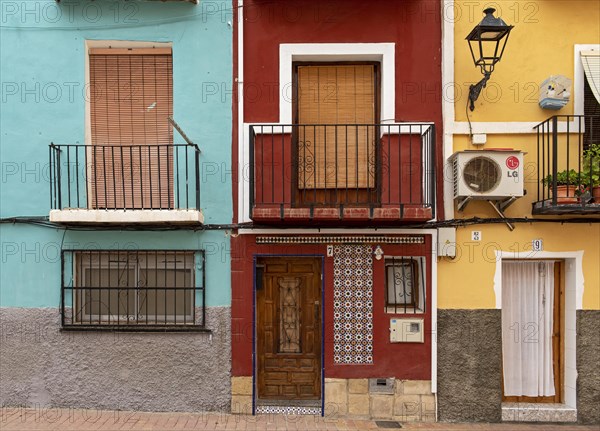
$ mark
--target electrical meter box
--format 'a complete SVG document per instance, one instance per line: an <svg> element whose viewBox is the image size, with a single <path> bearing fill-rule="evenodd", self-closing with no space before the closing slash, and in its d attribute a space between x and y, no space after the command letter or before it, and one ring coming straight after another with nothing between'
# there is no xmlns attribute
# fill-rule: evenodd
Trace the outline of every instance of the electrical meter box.
<svg viewBox="0 0 600 431"><path fill-rule="evenodd" d="M390 342L395 343L403 342L420 343L424 343L424 319L408 318L399 319L395 318L390 320Z"/></svg>

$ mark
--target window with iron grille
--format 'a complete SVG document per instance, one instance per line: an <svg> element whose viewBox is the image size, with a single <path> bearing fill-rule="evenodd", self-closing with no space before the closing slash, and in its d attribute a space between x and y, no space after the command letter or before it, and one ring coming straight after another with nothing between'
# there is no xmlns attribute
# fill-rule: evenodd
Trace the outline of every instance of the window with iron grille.
<svg viewBox="0 0 600 431"><path fill-rule="evenodd" d="M386 313L402 314L407 313L411 314L424 313L426 309L425 266L425 258L422 256L415 257L401 256L398 257L386 256L385 261Z"/></svg>
<svg viewBox="0 0 600 431"><path fill-rule="evenodd" d="M79 328L166 329L203 328L205 321L204 303L205 295L204 277L205 257L203 251L147 250L121 251L95 250L91 251L67 250L62 253L63 274L62 293L62 325L66 328Z"/></svg>

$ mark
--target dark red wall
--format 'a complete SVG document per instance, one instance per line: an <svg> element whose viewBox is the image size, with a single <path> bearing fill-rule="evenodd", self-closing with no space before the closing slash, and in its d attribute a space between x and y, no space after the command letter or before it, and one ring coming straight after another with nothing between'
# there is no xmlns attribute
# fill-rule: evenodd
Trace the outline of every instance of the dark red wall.
<svg viewBox="0 0 600 431"><path fill-rule="evenodd" d="M395 121L434 122L436 126L437 170L442 173L442 163L441 14L439 1L422 0L306 0L246 0L244 6L244 123L277 123L279 119L279 44L284 43L396 43L395 62L396 76ZM443 175L437 175L437 217L443 220L442 189ZM234 161L237 161L237 146L234 145Z"/></svg>
<svg viewBox="0 0 600 431"><path fill-rule="evenodd" d="M334 0L320 1L310 0L266 1L249 0L244 2L244 50L245 122L279 122L279 43L396 43L396 121L433 121L441 127L441 37L440 2L428 0L413 1L407 0Z"/></svg>
<svg viewBox="0 0 600 431"><path fill-rule="evenodd" d="M325 299L324 305L325 323L324 341L325 347L325 376L335 378L393 377L402 379L431 380L431 260L430 256L431 244L430 236L425 236L426 243L418 245L403 245L381 244L386 255L427 256L426 263L426 313L413 317L423 317L425 321L425 343L389 343L389 319L400 316L384 313L384 260L374 260L373 309L373 350L374 365L335 365L333 361L333 258L325 257L324 273ZM300 245L296 244L282 245L257 245L255 235L241 235L232 239L232 376L252 376L253 297L254 293L253 273L255 256L261 254L288 255L326 255L326 245Z"/></svg>

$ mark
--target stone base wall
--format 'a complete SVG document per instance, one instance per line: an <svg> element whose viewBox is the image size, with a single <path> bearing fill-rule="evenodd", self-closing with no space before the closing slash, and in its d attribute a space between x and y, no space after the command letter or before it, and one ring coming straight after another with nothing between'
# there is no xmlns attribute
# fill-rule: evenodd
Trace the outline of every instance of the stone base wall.
<svg viewBox="0 0 600 431"><path fill-rule="evenodd" d="M467 310L452 310L438 309L438 420L453 422L501 422L502 385L502 357L501 310L489 309Z"/></svg>
<svg viewBox="0 0 600 431"><path fill-rule="evenodd" d="M148 411L228 411L230 407L230 370L231 364L230 307L208 307L206 311L207 327L212 333L184 332L146 333L95 331L60 331L60 313L59 309L15 308L0 308L0 406L51 407Z"/></svg>
<svg viewBox="0 0 600 431"><path fill-rule="evenodd" d="M600 418L600 310L577 310L577 341L576 345L577 369L578 376L577 381L577 400L578 422L588 424L600 424Z"/></svg>
<svg viewBox="0 0 600 431"><path fill-rule="evenodd" d="M341 379L325 378L325 416L330 417L365 419L395 420L405 422L435 422L435 397L431 392L431 381L418 381L387 379L392 381L389 387L391 393L383 393L370 388L369 379ZM231 412L238 414L252 414L252 377L232 377L231 383L232 393Z"/></svg>
<svg viewBox="0 0 600 431"><path fill-rule="evenodd" d="M435 397L431 391L431 381L419 381L391 379L390 393L383 393L375 390L369 383L369 379L331 379L325 378L325 416L336 416L353 418L370 419L395 420L403 422L434 422L436 418L435 413Z"/></svg>
<svg viewBox="0 0 600 431"><path fill-rule="evenodd" d="M252 414L252 383L253 377L231 377L231 412L234 414Z"/></svg>

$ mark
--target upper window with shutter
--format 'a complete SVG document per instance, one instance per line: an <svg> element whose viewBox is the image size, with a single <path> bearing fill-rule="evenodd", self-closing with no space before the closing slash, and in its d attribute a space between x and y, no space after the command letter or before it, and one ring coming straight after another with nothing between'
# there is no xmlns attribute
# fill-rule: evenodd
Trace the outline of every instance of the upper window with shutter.
<svg viewBox="0 0 600 431"><path fill-rule="evenodd" d="M90 206L95 209L173 209L173 135L168 119L173 113L172 53L170 48L92 48L89 52L91 145L88 152L90 171L88 189L91 194Z"/></svg>
<svg viewBox="0 0 600 431"><path fill-rule="evenodd" d="M323 64L314 65L296 64L297 91L296 120L298 127L298 189L335 189L342 188L369 189L375 187L375 125L377 122L378 80L376 64Z"/></svg>
<svg viewBox="0 0 600 431"><path fill-rule="evenodd" d="M592 144L600 142L600 121L597 120L600 115L600 51L589 50L591 51L581 51L581 59L584 69L585 74L584 83L584 105L585 125L583 146L585 150Z"/></svg>

